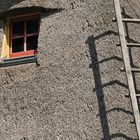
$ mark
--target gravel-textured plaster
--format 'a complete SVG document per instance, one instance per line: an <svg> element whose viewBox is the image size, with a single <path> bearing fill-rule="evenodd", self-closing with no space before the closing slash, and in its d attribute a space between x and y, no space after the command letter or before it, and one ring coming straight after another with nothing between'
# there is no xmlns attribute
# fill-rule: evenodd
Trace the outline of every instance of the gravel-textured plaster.
<svg viewBox="0 0 140 140"><path fill-rule="evenodd" d="M130 140L137 139L135 124L130 123L133 118L130 99L125 97L125 95L128 91L125 73L120 71L120 68L123 67L123 62L121 48L116 45L119 41L117 25L111 21L115 14L112 0L59 0L23 0L19 1L13 0L10 1L0 0L2 12L16 7L39 6L55 8L64 8L64 10L49 16L46 12L42 15L41 20L40 34L38 42L38 61L41 66L36 66L36 64L28 64L4 68L0 68L0 140L21 140L25 139L32 140L107 140ZM126 12L129 16L140 17L139 12L140 2L137 0L123 0ZM130 39L138 39L140 30L137 29L137 25L129 25L130 29ZM138 65L139 53L136 49L137 55L135 55L134 61ZM133 37L135 33L136 38Z"/></svg>

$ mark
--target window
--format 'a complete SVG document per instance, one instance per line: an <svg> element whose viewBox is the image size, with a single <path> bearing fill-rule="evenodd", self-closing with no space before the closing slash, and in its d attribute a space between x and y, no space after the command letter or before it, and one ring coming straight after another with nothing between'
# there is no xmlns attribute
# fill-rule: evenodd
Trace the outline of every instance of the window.
<svg viewBox="0 0 140 140"><path fill-rule="evenodd" d="M39 14L35 15L25 16L20 17L10 18L9 25L10 23L9 30L9 58L15 58L27 56L31 56L36 54L37 50L38 41L39 31L39 27L40 21Z"/></svg>

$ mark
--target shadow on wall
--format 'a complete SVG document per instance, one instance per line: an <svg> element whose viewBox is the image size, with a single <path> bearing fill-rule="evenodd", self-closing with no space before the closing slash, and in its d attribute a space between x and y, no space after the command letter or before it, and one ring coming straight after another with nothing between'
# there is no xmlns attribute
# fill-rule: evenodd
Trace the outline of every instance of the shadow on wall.
<svg viewBox="0 0 140 140"><path fill-rule="evenodd" d="M37 6L34 6L30 7L25 7L17 8L5 11L6 12L1 12L0 15L0 19L4 19L6 17L12 16L16 16L24 14L32 13L39 12L43 14L45 14L45 16L43 17L49 16L53 14L57 13L63 10L63 8L46 8Z"/></svg>
<svg viewBox="0 0 140 140"><path fill-rule="evenodd" d="M35 6L30 7L18 8L10 9L12 6L22 2L26 0L13 0L9 1L5 0L0 0L0 20L3 18L7 17L11 15L13 16L14 15L22 14L30 12L34 12L49 13L45 16L48 16L61 11L63 9L61 8L46 8ZM0 24L0 29L3 27L1 23Z"/></svg>
<svg viewBox="0 0 140 140"><path fill-rule="evenodd" d="M11 16L15 16L25 14L39 12L44 15L40 17L43 18L50 16L54 14L62 11L64 9L62 8L47 8L35 6L33 6L31 7L16 8L14 9L8 10L4 12L1 12L0 15L0 19L1 21L5 19L7 17ZM0 25L0 29L4 27L3 26L1 22Z"/></svg>
<svg viewBox="0 0 140 140"><path fill-rule="evenodd" d="M5 12L0 12L0 25L0 29L3 28L3 23L1 21L4 21L6 17L12 16L16 16L24 14L39 12L44 15L40 17L43 18L44 18L54 14L62 11L64 9L62 8L46 8L37 6L33 6L31 7L27 7L17 8L9 10L3 11Z"/></svg>
<svg viewBox="0 0 140 140"><path fill-rule="evenodd" d="M30 12L35 12L48 13L47 16L48 16L55 13L59 12L63 9L61 8L57 8L59 9L55 8L54 9L52 8L53 9L49 8L45 8L36 6L28 7L20 8L10 9L12 6L24 1L25 0L14 0L10 1L4 0L0 0L0 20L2 20L2 19L11 15L13 16L14 15L22 14ZM3 26L2 23L0 23L0 30Z"/></svg>
<svg viewBox="0 0 140 140"><path fill-rule="evenodd" d="M102 132L103 132L103 136L102 140L111 140L113 138L124 138L128 140L134 140L134 139L127 136L125 134L117 133L111 135L110 133L108 121L107 117L107 113L109 113L113 111L120 111L130 115L133 115L133 113L124 109L125 108L114 108L110 110L106 110L104 97L104 93L103 88L111 85L118 84L118 85L123 87L125 88L129 88L123 83L122 83L118 80L111 81L108 83L102 84L102 82L101 77L99 64L104 62L109 61L113 59L114 61L114 59L118 61L123 61L122 58L115 56L108 58L103 59L105 60L98 61L97 51L96 49L96 45L95 41L96 41L101 38L107 35L113 34L118 36L118 33L117 33L113 31L108 31L95 37L93 36L88 37L86 44L88 45L90 53L90 55L92 63L90 66L91 69L92 67L94 77L95 85L95 89L92 90L96 92L98 103L99 109L99 113L100 114L96 115L100 117Z"/></svg>
<svg viewBox="0 0 140 140"><path fill-rule="evenodd" d="M12 1L6 0L0 0L0 12L3 12L7 10L12 7L12 6L17 4L25 0L10 0Z"/></svg>

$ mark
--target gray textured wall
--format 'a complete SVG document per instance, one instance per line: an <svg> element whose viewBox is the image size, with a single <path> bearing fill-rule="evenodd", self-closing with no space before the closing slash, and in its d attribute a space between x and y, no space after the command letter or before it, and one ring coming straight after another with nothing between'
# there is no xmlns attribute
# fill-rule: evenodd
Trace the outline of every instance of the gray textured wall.
<svg viewBox="0 0 140 140"><path fill-rule="evenodd" d="M48 8L65 8L60 12L49 15L46 13L42 13L39 41L38 47L39 51L38 56L38 60L41 66L36 66L36 64L28 64L4 68L0 68L0 140L20 140L24 139L33 140L109 140L130 140L137 139L137 135L135 125L130 123L130 120L133 120L133 116L130 99L125 97L125 95L128 91L125 73L119 71L122 66L123 68L123 61L120 47L116 47L116 43L119 43L117 25L111 21L115 14L112 0L53 0L20 0L0 0L1 12L14 8L32 6L42 6ZM127 16L138 17L140 16L139 12L140 4L139 0L123 0L122 6L123 5ZM127 39L134 42L139 39L139 35L138 31L136 32L138 25L128 25L128 27L131 31ZM135 55L134 61L138 67L138 62L139 56ZM1 25L0 36L0 41L1 43L3 29ZM134 50L134 54L139 51ZM137 37L133 37L135 33Z"/></svg>

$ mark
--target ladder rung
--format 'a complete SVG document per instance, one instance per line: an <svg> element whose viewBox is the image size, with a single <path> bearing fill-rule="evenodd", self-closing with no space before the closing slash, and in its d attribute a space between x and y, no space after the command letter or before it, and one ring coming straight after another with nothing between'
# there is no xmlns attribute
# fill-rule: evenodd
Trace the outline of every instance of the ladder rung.
<svg viewBox="0 0 140 140"><path fill-rule="evenodd" d="M138 43L127 43L127 46L130 47L140 47L140 44Z"/></svg>
<svg viewBox="0 0 140 140"><path fill-rule="evenodd" d="M127 43L126 45L129 47L140 47L140 43ZM122 44L118 43L117 42L116 46L120 46Z"/></svg>
<svg viewBox="0 0 140 140"><path fill-rule="evenodd" d="M136 22L137 23L138 22L139 24L140 20L140 19L135 19L131 18L133 19L129 18L123 18L123 22Z"/></svg>
<svg viewBox="0 0 140 140"><path fill-rule="evenodd" d="M123 20L122 18L123 22L133 22L136 23L134 22L139 23L140 21L140 19L128 18L123 18ZM113 22L117 22L117 19L115 18L112 19Z"/></svg>
<svg viewBox="0 0 140 140"><path fill-rule="evenodd" d="M134 72L140 72L140 68L131 68L131 71Z"/></svg>
<svg viewBox="0 0 140 140"><path fill-rule="evenodd" d="M140 97L140 94L136 94L136 97Z"/></svg>

